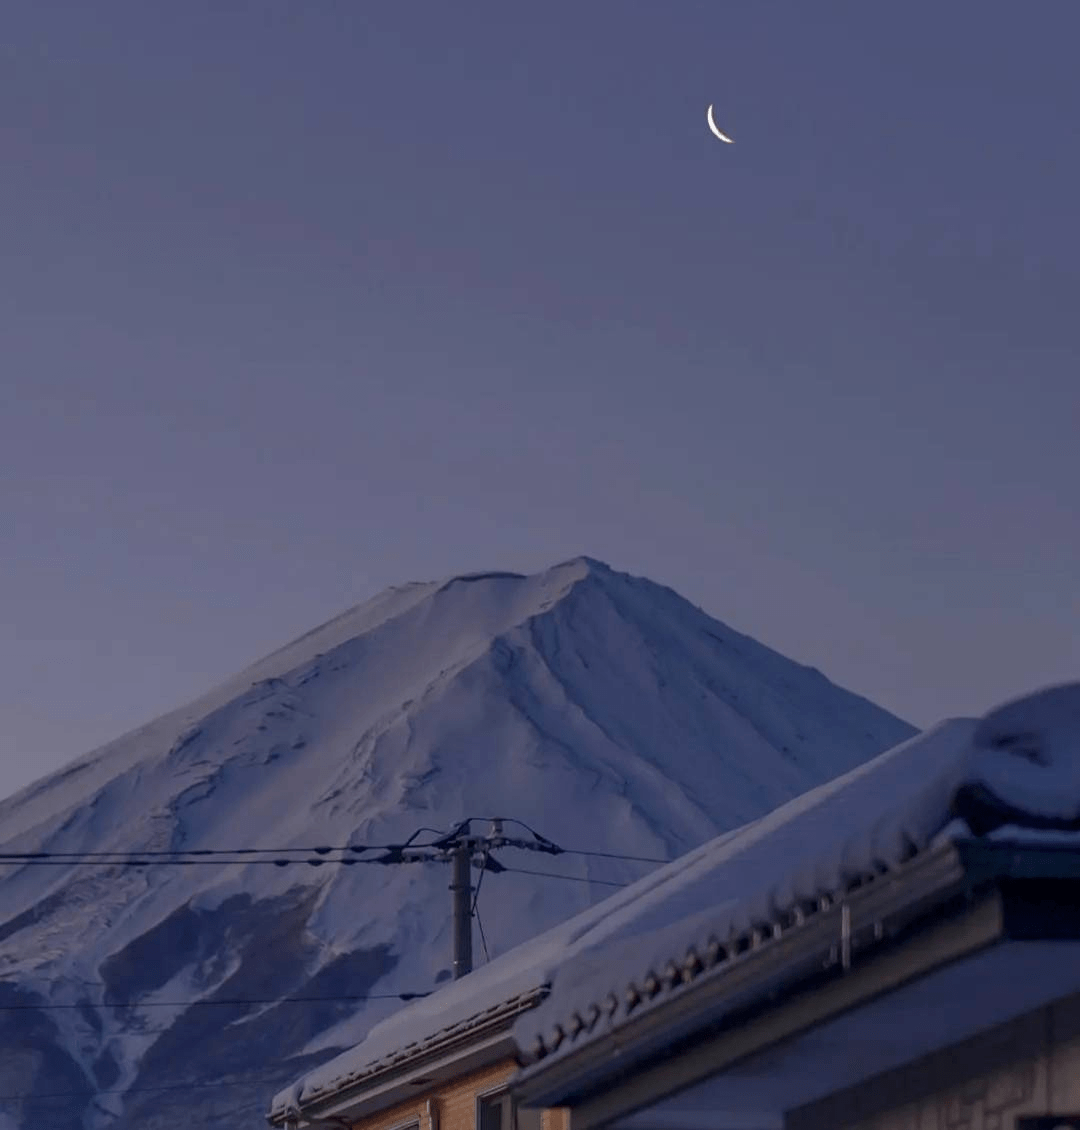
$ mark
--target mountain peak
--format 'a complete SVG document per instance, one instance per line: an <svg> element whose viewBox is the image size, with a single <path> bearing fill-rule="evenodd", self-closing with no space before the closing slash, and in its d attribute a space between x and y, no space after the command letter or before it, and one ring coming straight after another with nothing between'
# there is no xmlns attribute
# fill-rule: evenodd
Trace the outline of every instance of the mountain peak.
<svg viewBox="0 0 1080 1130"><path fill-rule="evenodd" d="M0 843L11 852L133 852L399 843L423 828L447 828L474 814L519 819L568 850L556 863L564 881L529 874L531 859L506 851L507 872L486 877L479 909L491 950L500 952L575 913L643 872L641 862L586 854L670 858L858 764L913 733L903 722L710 617L669 589L580 556L533 575L489 571L391 588L284 646L197 701L117 740L0 805ZM219 1024L211 1033L198 1001L256 996L346 996L428 990L448 966L447 876L438 863L408 867L266 867L247 856L214 867L7 866L0 889L0 926L8 990L30 1004L45 997L78 1007L86 1025L67 1028L41 1013L42 1090L73 1092L72 1071L133 1090L116 1130L161 1113L165 1099L135 1098L179 1079L264 1071L268 1060L292 1074L300 1061L354 1040L392 1004L310 1008L300 1024L284 1009L236 1006L230 1016L246 1037L238 1042ZM0 1027L0 1054L24 1038ZM70 1124L97 1117L75 1103ZM131 1004L120 1012L101 1004L105 997ZM190 1000L168 1014L160 1000ZM195 1120L217 1127L208 1108Z"/></svg>
<svg viewBox="0 0 1080 1130"><path fill-rule="evenodd" d="M527 574L511 571L490 571L456 574L444 581L443 585L450 584L458 581L467 582L494 581L527 581L539 578L548 578L568 576L572 575L582 577L591 574L602 576L616 576L631 579L629 574L622 573L614 569L607 563L584 553L557 563L535 574Z"/></svg>

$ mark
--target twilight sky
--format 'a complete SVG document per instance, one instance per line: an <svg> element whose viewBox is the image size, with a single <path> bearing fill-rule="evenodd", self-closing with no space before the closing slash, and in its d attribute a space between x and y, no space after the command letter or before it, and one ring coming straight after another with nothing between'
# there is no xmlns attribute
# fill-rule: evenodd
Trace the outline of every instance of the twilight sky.
<svg viewBox="0 0 1080 1130"><path fill-rule="evenodd" d="M0 529L0 795L205 690L253 659L387 585L486 567L532 570L584 552L674 587L713 615L923 725L1080 674L1080 69L1077 1L684 0L297 2L278 0L7 0L0 50ZM704 123L709 102L734 146L714 141Z"/></svg>

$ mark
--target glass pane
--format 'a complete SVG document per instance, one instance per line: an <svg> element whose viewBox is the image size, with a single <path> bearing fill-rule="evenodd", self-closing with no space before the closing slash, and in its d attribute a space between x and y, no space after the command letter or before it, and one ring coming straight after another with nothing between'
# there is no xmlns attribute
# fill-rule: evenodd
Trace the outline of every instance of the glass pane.
<svg viewBox="0 0 1080 1130"><path fill-rule="evenodd" d="M505 1095L496 1095L478 1098L478 1105L477 1130L504 1130L503 1110Z"/></svg>

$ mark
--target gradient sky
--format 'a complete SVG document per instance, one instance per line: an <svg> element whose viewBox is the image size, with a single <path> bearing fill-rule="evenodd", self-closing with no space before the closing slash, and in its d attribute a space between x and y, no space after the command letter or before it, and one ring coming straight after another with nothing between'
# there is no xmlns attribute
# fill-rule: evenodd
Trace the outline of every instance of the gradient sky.
<svg viewBox="0 0 1080 1130"><path fill-rule="evenodd" d="M550 3L332 0L7 0L0 54L0 338L4 345L0 423L0 795L195 695L273 647L390 584L485 568L537 569L583 552L675 587L710 613L921 725L1080 674L1080 69L1077 1L619 0ZM714 141L704 123L709 102L735 145Z"/></svg>

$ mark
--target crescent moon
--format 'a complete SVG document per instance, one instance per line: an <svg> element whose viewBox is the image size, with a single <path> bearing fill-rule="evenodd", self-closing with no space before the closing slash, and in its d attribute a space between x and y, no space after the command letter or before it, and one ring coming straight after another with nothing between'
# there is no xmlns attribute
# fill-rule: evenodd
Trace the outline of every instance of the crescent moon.
<svg viewBox="0 0 1080 1130"><path fill-rule="evenodd" d="M710 131L720 140L729 144L733 143L733 139L727 136L719 130L715 123L713 116L713 106L710 104L707 111L707 121Z"/></svg>

